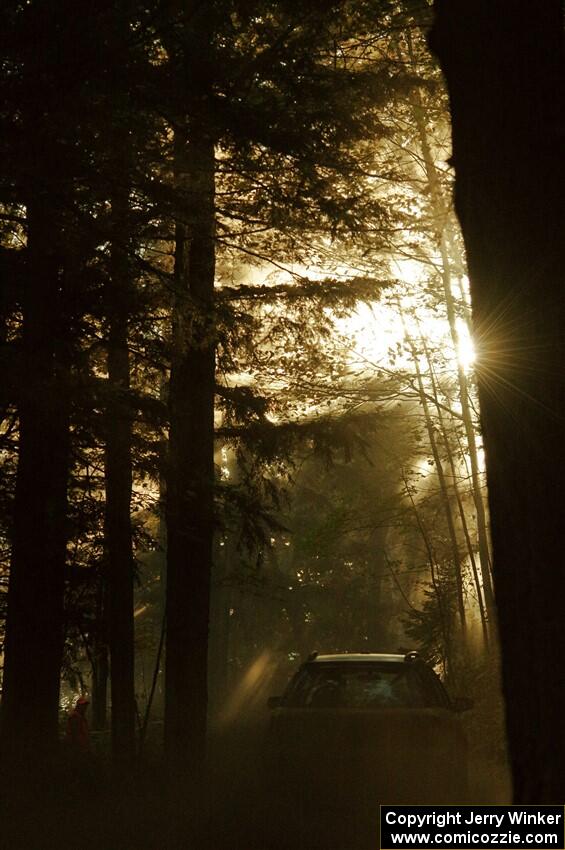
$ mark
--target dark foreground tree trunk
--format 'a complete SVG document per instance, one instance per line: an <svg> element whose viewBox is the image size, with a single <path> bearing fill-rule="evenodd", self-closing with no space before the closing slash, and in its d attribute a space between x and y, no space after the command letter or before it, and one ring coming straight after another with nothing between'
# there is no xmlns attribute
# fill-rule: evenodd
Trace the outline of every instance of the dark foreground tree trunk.
<svg viewBox="0 0 565 850"><path fill-rule="evenodd" d="M13 542L9 585L2 714L3 745L25 761L26 757L38 758L57 743L58 731L59 684L63 644L64 580L66 548L67 485L69 461L69 391L65 358L68 342L65 338L64 280L57 249L58 239L53 224L54 214L45 198L38 196L27 205L28 226L27 271L22 302L23 314L22 371L26 382L20 387L19 410L19 452L14 511Z"/></svg>
<svg viewBox="0 0 565 850"><path fill-rule="evenodd" d="M107 647L106 643L96 641L93 650L91 689L91 726L93 730L101 731L106 729L107 721L107 690L109 671L109 663Z"/></svg>
<svg viewBox="0 0 565 850"><path fill-rule="evenodd" d="M215 347L212 315L215 263L214 234L214 142L206 134L203 118L193 113L189 141L181 130L176 131L176 166L179 197L184 198L190 219L176 224L175 299L173 322L173 349L169 398L170 416L170 446L167 483L167 615L165 741L168 761L174 775L181 785L187 783L196 790L201 787L205 760L208 662L208 634L213 538Z"/></svg>
<svg viewBox="0 0 565 850"><path fill-rule="evenodd" d="M127 232L127 190L123 188L114 193L112 213L116 238L111 250L110 277L107 284L108 338L107 356L108 374L108 395L106 428L105 479L106 498L105 515L105 531L107 558L108 612L109 640L111 670L112 726L112 749L114 758L123 765L131 764L135 756L134 631L134 594L133 590L134 574L131 519L132 471L132 417L128 394L130 379L128 336L128 318L130 303L130 288L128 255L121 243Z"/></svg>
<svg viewBox="0 0 565 850"><path fill-rule="evenodd" d="M508 731L516 801L536 803L559 803L565 798L565 676L561 675L565 645L565 558L562 535L565 498L565 216L565 65L561 0L526 5L510 0L436 0L436 18L429 42L440 60L448 83L451 104L457 209L467 250L478 351L481 415L485 442L492 527L495 586L498 607Z"/></svg>

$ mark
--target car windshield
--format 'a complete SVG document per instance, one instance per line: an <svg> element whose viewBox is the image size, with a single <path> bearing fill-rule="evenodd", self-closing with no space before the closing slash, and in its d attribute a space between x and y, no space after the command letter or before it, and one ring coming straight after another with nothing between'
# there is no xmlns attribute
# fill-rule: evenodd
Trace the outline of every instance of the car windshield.
<svg viewBox="0 0 565 850"><path fill-rule="evenodd" d="M284 704L293 707L330 708L334 707L353 708L391 708L396 707L411 708L436 707L443 704L439 692L431 683L427 683L415 666L404 664L358 664L354 663L340 664L313 663L305 666L291 685L284 700Z"/></svg>

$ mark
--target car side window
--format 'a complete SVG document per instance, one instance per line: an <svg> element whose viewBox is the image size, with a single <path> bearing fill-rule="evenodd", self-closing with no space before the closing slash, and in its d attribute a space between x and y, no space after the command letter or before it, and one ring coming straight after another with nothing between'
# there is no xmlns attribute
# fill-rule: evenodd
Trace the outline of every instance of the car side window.
<svg viewBox="0 0 565 850"><path fill-rule="evenodd" d="M313 677L309 666L305 666L300 669L291 680L283 696L283 704L289 706L301 706L306 703L307 695L313 683Z"/></svg>
<svg viewBox="0 0 565 850"><path fill-rule="evenodd" d="M422 679L424 687L433 700L433 704L442 707L447 708L451 707L450 699L441 681L434 671L427 667L422 667L419 672Z"/></svg>

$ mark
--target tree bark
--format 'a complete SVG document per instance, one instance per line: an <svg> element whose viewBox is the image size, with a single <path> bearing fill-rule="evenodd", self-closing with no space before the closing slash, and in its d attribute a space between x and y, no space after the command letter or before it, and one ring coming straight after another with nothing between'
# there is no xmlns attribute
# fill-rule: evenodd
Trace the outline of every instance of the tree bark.
<svg viewBox="0 0 565 850"><path fill-rule="evenodd" d="M455 201L464 236L469 268L478 359L479 389L487 468L493 548L493 565L502 653L502 667L515 798L522 803L556 803L565 797L565 679L560 673L565 645L563 610L565 575L562 535L565 494L565 383L561 374L565 357L565 240L565 166L562 153L565 130L565 58L563 40L563 12L560 0L549 0L527 8L509 0L436 0L436 19L429 40L441 63L449 87L456 182Z"/></svg>
<svg viewBox="0 0 565 850"><path fill-rule="evenodd" d="M205 763L208 673L208 634L213 542L215 343L212 313L214 293L215 259L214 171L215 165L214 142L207 132L205 111L194 97L188 133L178 128L175 134L175 170L179 201L184 203L187 215L176 222L175 277L175 301L173 319L173 347L169 399L170 423L170 446L167 483L167 603L165 741L168 763L177 781L197 791L201 788Z"/></svg>
<svg viewBox="0 0 565 850"><path fill-rule="evenodd" d="M102 643L93 647L93 661L92 666L91 689L92 730L105 730L107 723L107 690L109 671L109 661L106 643Z"/></svg>
<svg viewBox="0 0 565 850"><path fill-rule="evenodd" d="M123 189L114 193L112 214L116 239L111 247L110 274L107 282L106 301L108 324L107 358L108 380L108 398L106 412L105 482L106 495L105 510L105 536L107 563L108 630L111 668L112 732L112 749L115 760L124 766L132 763L135 755L134 628L134 561L132 547L131 508L132 482L132 414L127 395L130 384L128 334L128 319L130 304L130 270L126 248L122 243L127 233L127 191Z"/></svg>
<svg viewBox="0 0 565 850"><path fill-rule="evenodd" d="M13 524L13 542L8 597L2 715L3 744L25 761L26 757L35 759L55 745L58 737L59 684L63 645L64 589L66 548L67 485L69 465L69 397L65 308L65 285L54 213L47 198L38 193L27 205L28 232L27 273L22 300L23 321L22 360L27 383L19 389L19 449Z"/></svg>

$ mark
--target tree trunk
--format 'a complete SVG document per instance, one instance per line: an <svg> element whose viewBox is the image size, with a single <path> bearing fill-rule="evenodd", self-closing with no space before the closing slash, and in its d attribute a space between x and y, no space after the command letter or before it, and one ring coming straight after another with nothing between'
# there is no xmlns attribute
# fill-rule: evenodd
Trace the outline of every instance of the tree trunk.
<svg viewBox="0 0 565 850"><path fill-rule="evenodd" d="M92 641L92 650L88 651L86 641L85 645L91 666L91 704L92 728L96 730L105 730L107 723L107 697L109 674L107 609L107 589L106 570L103 570L98 579L98 584L95 614L96 620L96 628Z"/></svg>
<svg viewBox="0 0 565 850"><path fill-rule="evenodd" d="M458 507L459 517L466 543L469 560L473 576L485 647L489 647L489 634L487 613L484 600L484 587L479 577L472 540L470 535L465 508L458 484L458 476L455 459L450 445L449 430L444 420L443 407L439 400L438 384L433 364L425 338L422 334L420 340L428 365L428 372L431 383L431 393L435 405L439 431L443 439L445 454L450 469L452 484L452 491ZM453 429L453 419L450 425Z"/></svg>
<svg viewBox="0 0 565 850"><path fill-rule="evenodd" d="M109 663L107 647L105 643L101 643L93 646L93 657L91 687L91 704L92 720L91 725L93 730L105 730L107 722L107 690L109 671Z"/></svg>
<svg viewBox="0 0 565 850"><path fill-rule="evenodd" d="M115 194L112 211L116 240L111 249L110 276L107 283L106 302L108 322L107 362L108 376L108 398L106 412L105 484L106 492L105 515L105 537L107 560L108 631L111 667L112 735L112 749L114 758L125 766L135 758L134 632L133 597L134 564L132 548L131 510L132 476L131 446L132 442L132 413L127 395L130 383L128 336L128 319L130 300L130 271L126 250L120 243L127 231L127 191Z"/></svg>
<svg viewBox="0 0 565 850"><path fill-rule="evenodd" d="M443 671L446 678L451 677L454 665L453 660L453 653L452 620L449 602L445 598L437 576L437 567L435 555L429 535L414 499L410 485L403 470L403 481L405 488L405 493L410 502L413 514L415 518L421 539L424 545L430 569L430 577L435 596L440 622L443 646Z"/></svg>
<svg viewBox="0 0 565 850"><path fill-rule="evenodd" d="M420 402L422 406L427 433L438 479L440 493L445 515L452 558L455 581L457 603L462 637L465 641L467 627L464 594L461 556L455 526L449 491L443 466L439 451L435 430L428 403L418 359L418 353L413 341L405 329L406 339L413 361L417 382Z"/></svg>
<svg viewBox="0 0 565 850"><path fill-rule="evenodd" d="M493 566L498 609L509 742L516 800L525 803L558 803L565 797L565 678L560 673L565 645L563 610L565 571L562 537L565 490L565 383L561 374L565 357L565 299L563 281L565 265L565 168L562 151L565 126L565 67L562 2L551 0L527 8L510 0L436 0L436 19L429 41L441 60L450 94L456 186L455 199L467 250L478 357L479 390L486 457L493 546Z"/></svg>
<svg viewBox="0 0 565 850"><path fill-rule="evenodd" d="M63 362L68 346L65 336L65 283L57 250L58 241L53 212L44 196L36 196L27 206L28 226L27 273L22 302L23 317L22 370L28 383L20 388L19 411L19 451L14 510L13 541L8 597L3 695L2 731L5 747L17 752L20 758L37 758L56 743L58 736L59 684L63 645L64 579L66 547L67 487L69 461L69 405L68 364Z"/></svg>
<svg viewBox="0 0 565 850"><path fill-rule="evenodd" d="M215 276L214 143L207 133L204 111L194 99L190 117L189 135L177 128L175 135L175 171L179 202L184 201L188 215L176 223L175 274L175 301L173 317L173 348L169 397L170 439L167 486L167 614L165 744L168 763L176 779L196 791L201 788L205 759L207 709L208 635L213 542L215 344L212 314Z"/></svg>

